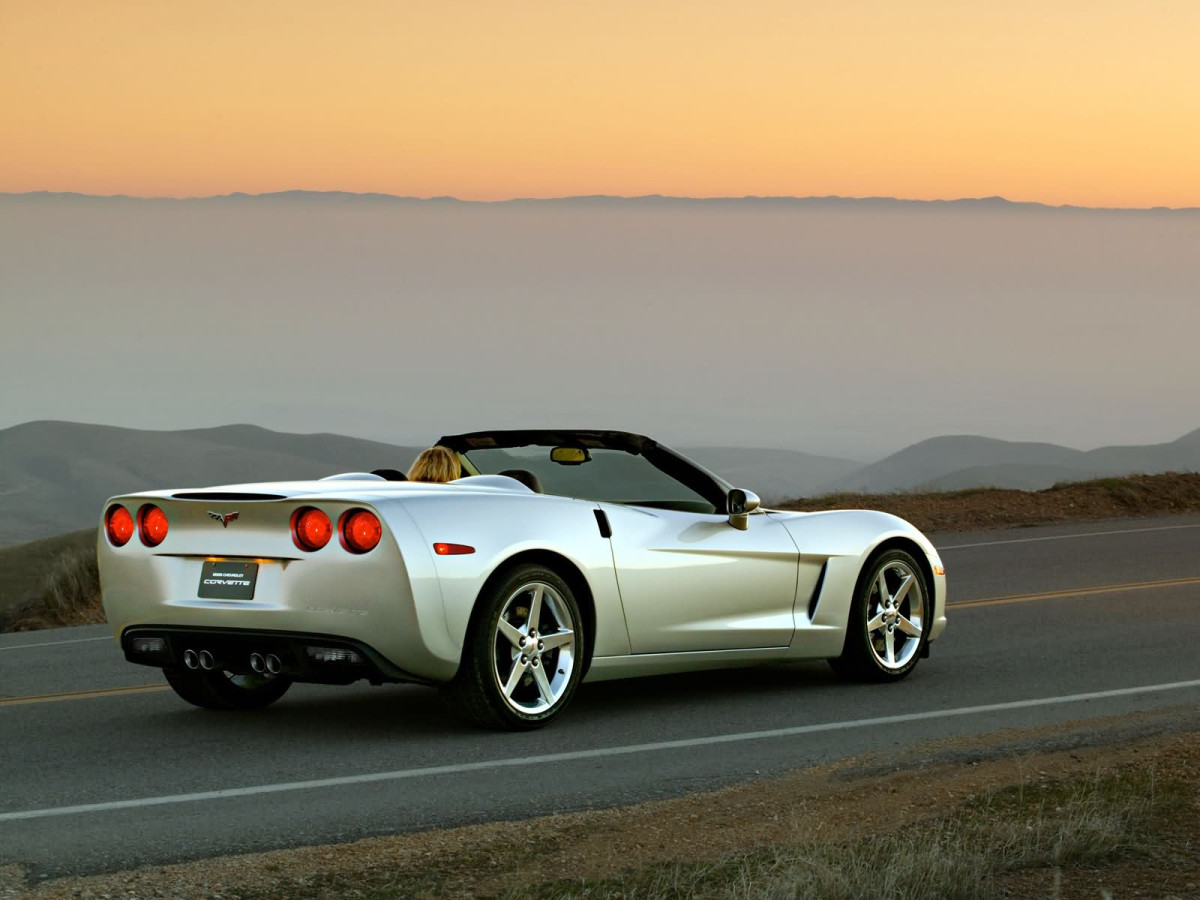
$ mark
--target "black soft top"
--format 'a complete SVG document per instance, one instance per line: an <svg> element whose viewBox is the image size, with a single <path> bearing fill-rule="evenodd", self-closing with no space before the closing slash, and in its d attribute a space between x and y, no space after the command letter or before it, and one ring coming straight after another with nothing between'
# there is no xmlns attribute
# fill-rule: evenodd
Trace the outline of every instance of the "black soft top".
<svg viewBox="0 0 1200 900"><path fill-rule="evenodd" d="M647 449L659 446L657 442L645 436L622 431L581 429L522 429L485 431L443 436L436 443L459 452L468 452L473 449L498 448L511 448L527 446L573 446L621 450L635 454L641 454Z"/></svg>

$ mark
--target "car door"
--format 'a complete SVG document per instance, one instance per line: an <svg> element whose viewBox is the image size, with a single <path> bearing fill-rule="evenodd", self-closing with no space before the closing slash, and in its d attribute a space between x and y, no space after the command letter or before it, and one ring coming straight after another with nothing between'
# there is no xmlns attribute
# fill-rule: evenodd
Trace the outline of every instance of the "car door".
<svg viewBox="0 0 1200 900"><path fill-rule="evenodd" d="M600 503L610 525L612 551L633 654L784 647L792 640L799 553L786 529L767 514L750 515L747 530L733 528L725 515L694 513L621 504Z"/></svg>

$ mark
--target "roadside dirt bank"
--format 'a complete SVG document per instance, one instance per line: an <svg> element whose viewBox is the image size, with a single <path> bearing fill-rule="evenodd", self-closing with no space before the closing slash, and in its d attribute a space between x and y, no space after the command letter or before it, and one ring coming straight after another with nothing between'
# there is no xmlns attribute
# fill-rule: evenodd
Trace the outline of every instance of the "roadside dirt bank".
<svg viewBox="0 0 1200 900"><path fill-rule="evenodd" d="M1134 517L1200 512L1200 473L1169 474L1141 475L1064 484L1040 491L983 488L944 493L838 494L791 500L779 504L780 508L807 511L827 509L864 508L889 512L907 520L924 532L951 532L1040 525L1113 518Z"/></svg>
<svg viewBox="0 0 1200 900"><path fill-rule="evenodd" d="M557 896L691 896L693 891L660 890L663 879L639 882L637 873L663 866L710 864L766 848L816 844L828 848L933 833L949 821L955 828L987 827L993 819L1014 820L1016 832L1035 827L1035 818L1062 811L1064 791L1076 782L1123 785L1134 801L1159 794L1145 812L1135 849L1118 843L1111 851L1053 864L1035 864L1000 871L974 896L1037 897L1200 897L1200 708L1185 707L1152 714L1077 722L1048 729L1011 730L976 739L943 741L888 754L877 754L706 793L634 806L367 839L346 845L300 848L38 883L17 868L0 869L0 897L57 898L236 898ZM1126 804L1132 799L1107 786L1096 797ZM755 890L720 889L710 896L762 896Z"/></svg>

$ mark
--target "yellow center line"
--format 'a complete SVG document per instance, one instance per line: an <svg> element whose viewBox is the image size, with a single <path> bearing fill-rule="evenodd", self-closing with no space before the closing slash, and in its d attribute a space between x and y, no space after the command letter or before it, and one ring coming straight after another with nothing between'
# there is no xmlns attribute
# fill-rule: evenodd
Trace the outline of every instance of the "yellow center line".
<svg viewBox="0 0 1200 900"><path fill-rule="evenodd" d="M980 599L947 604L948 609L961 609L1020 603L1059 598L1068 598L1131 591L1200 585L1200 576L1193 577L1145 582L1119 584ZM53 694L5 698L0 698L0 707L76 700L157 692L168 690L169 686L165 684L152 684Z"/></svg>
<svg viewBox="0 0 1200 900"><path fill-rule="evenodd" d="M111 696L157 692L169 689L167 684L153 684L101 689L85 691L5 698L0 698L0 707L75 700Z"/></svg>
<svg viewBox="0 0 1200 900"><path fill-rule="evenodd" d="M1132 591L1158 589L1183 586L1200 585L1200 577L1183 578L1145 582L1108 585L1089 588L1080 588L1020 595L1014 595L965 601L947 604L947 609L958 609L1011 604L1050 599L1078 597Z"/></svg>

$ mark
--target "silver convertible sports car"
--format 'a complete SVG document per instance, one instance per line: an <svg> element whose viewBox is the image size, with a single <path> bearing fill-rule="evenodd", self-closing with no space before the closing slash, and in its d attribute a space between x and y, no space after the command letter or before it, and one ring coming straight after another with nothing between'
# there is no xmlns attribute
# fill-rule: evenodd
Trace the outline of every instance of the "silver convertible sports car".
<svg viewBox="0 0 1200 900"><path fill-rule="evenodd" d="M846 510L805 513L760 509L759 500L646 436L603 430L486 431L442 437L439 443L457 453L465 476L449 483L414 483L393 470L335 475L321 480L158 491L114 497L104 508L98 563L107 618L128 661L160 668L180 698L207 709L255 709L279 700L292 683L410 682L442 686L457 708L480 725L518 730L544 725L565 710L581 681L826 658L840 674L860 680L895 681L910 673L945 626L946 586L943 566L932 544L908 522L878 511Z"/></svg>

